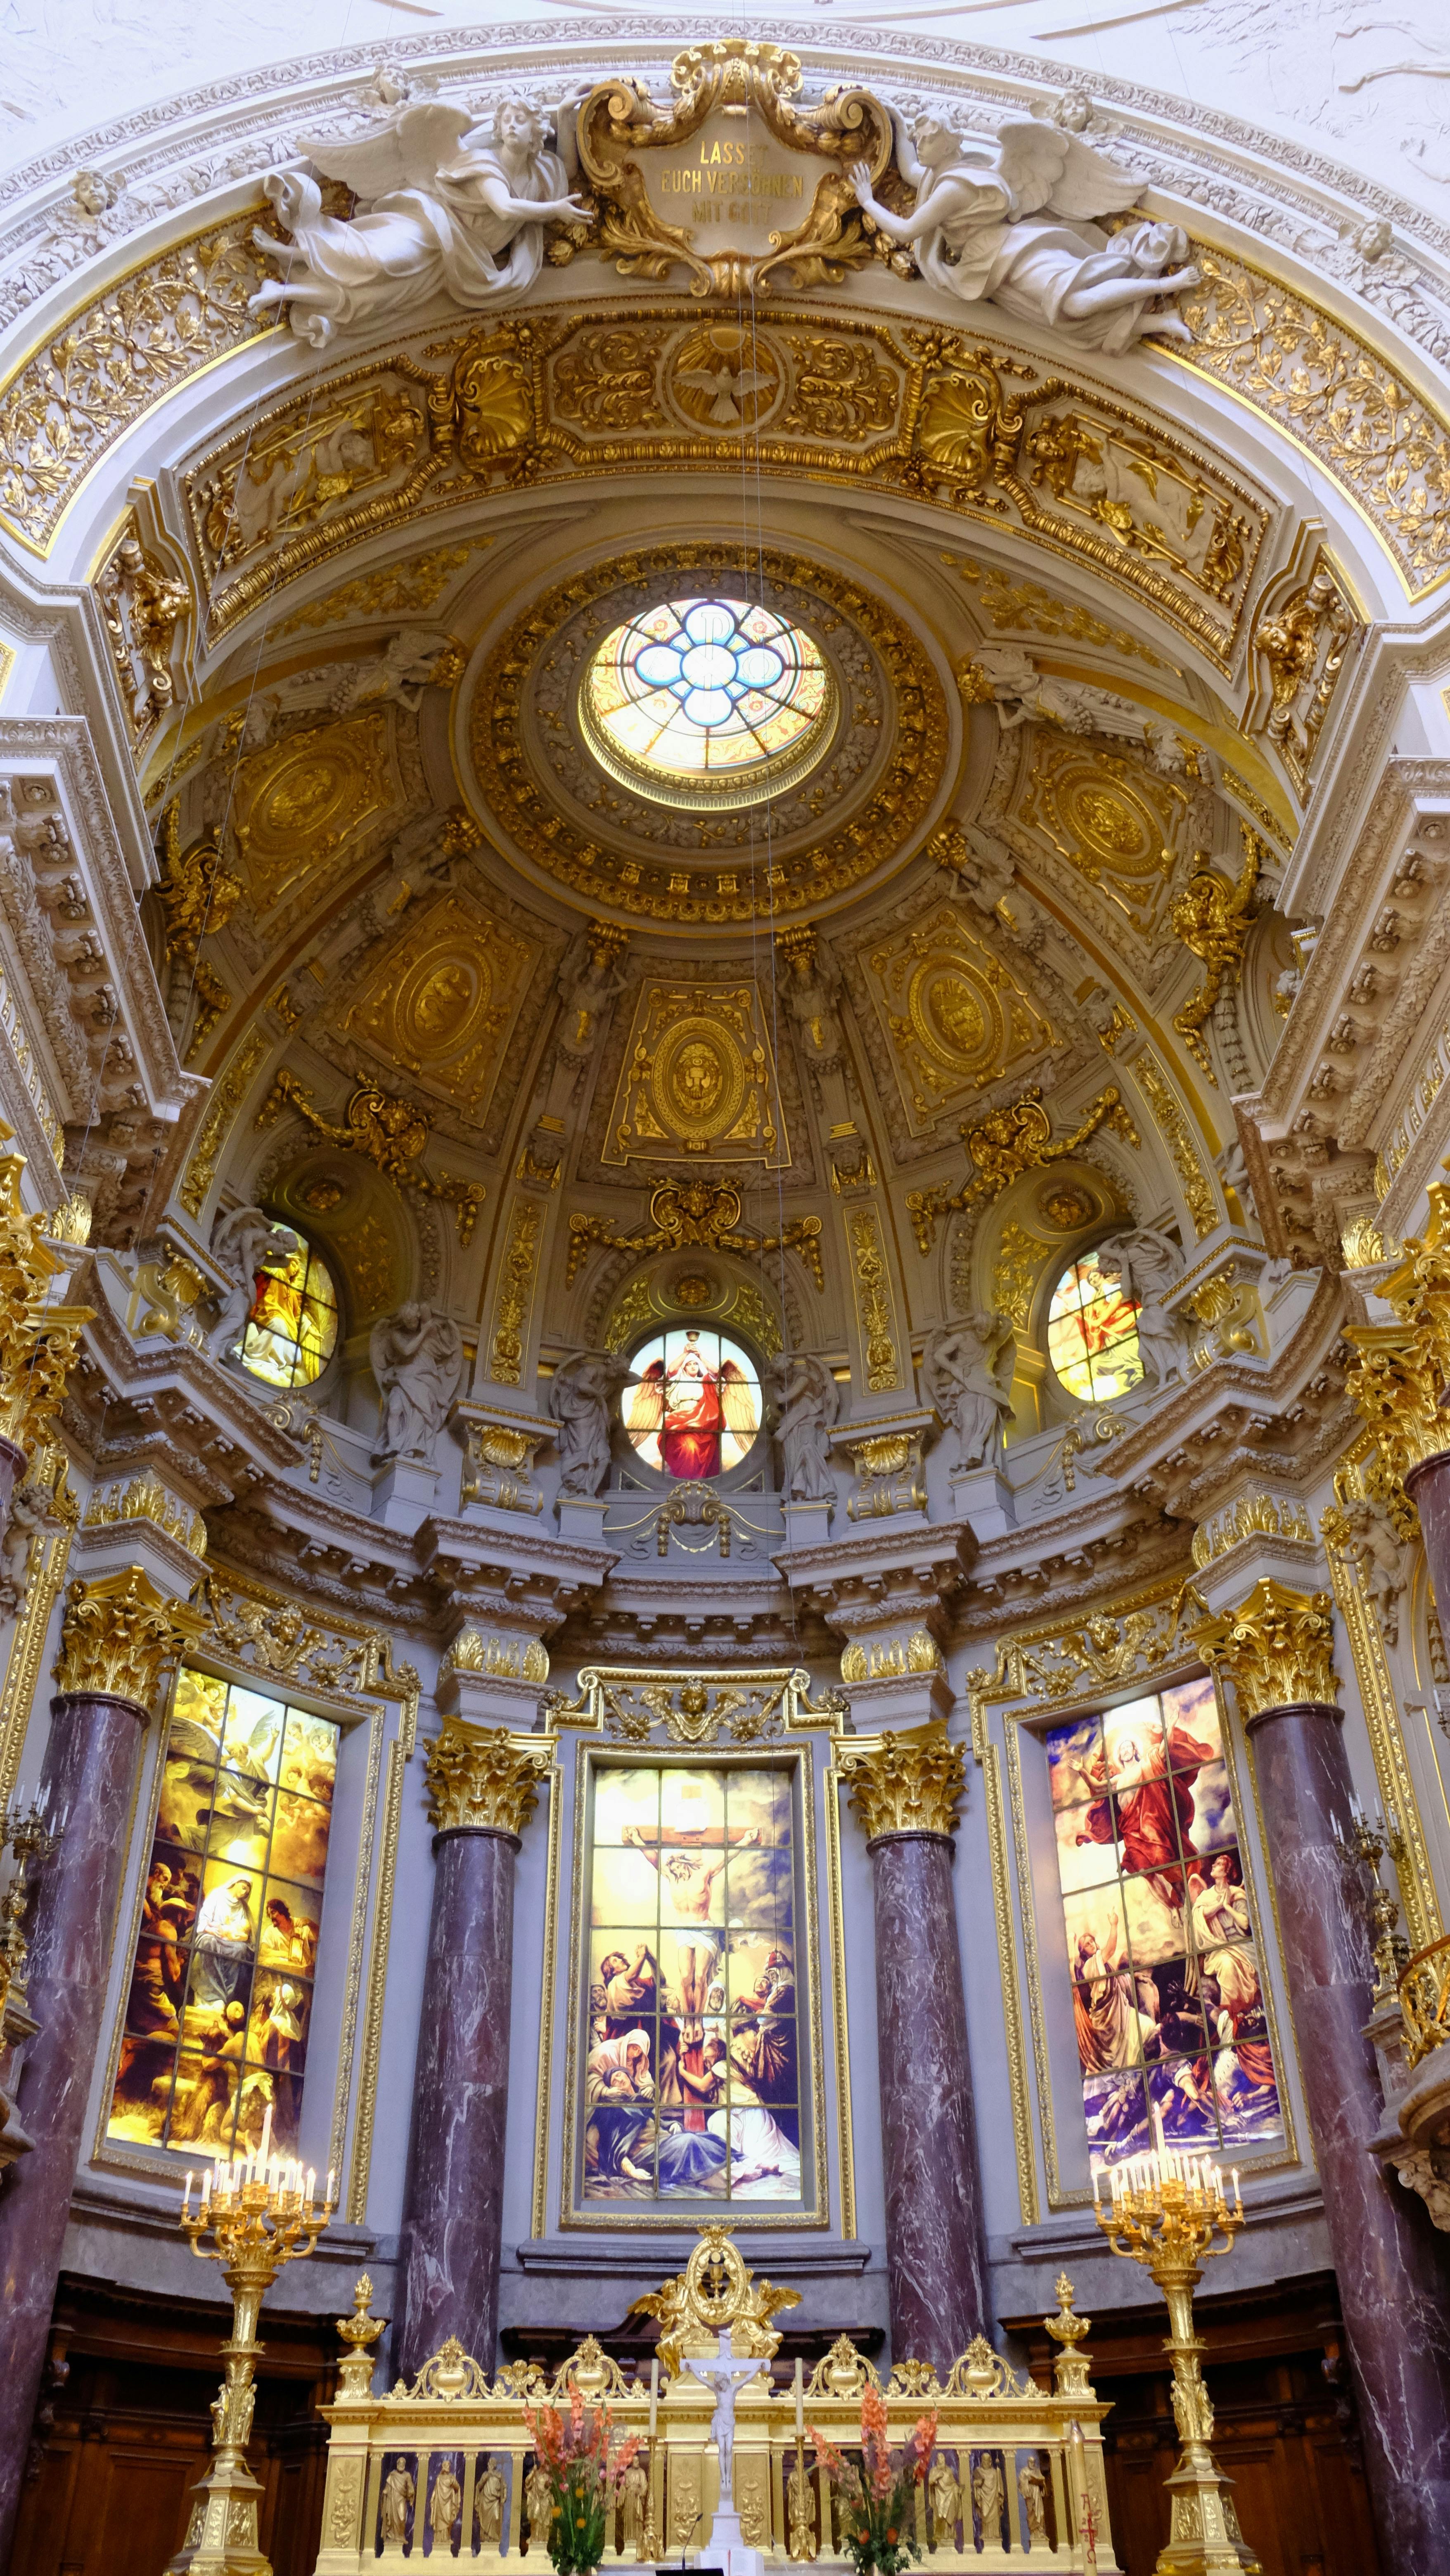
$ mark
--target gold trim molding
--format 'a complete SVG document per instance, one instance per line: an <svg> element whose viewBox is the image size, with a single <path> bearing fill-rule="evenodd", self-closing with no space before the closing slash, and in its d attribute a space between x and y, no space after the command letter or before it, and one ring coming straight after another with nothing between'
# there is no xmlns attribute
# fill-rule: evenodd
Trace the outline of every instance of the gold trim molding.
<svg viewBox="0 0 1450 2576"><path fill-rule="evenodd" d="M1210 1667L1232 1679L1245 1725L1269 1711L1301 1705L1334 1706L1340 1684L1333 1663L1333 1604L1329 1593L1307 1594L1263 1576L1241 1606L1220 1618L1203 1621L1192 1632L1192 1641Z"/></svg>
<svg viewBox="0 0 1450 2576"><path fill-rule="evenodd" d="M193 1609L162 1594L138 1565L93 1582L76 1581L70 1586L54 1672L57 1693L69 1695L114 1695L150 1712L164 1664L201 1630L201 1620Z"/></svg>
<svg viewBox="0 0 1450 2576"><path fill-rule="evenodd" d="M518 1837L528 1822L536 1805L538 1781L549 1774L554 1756L554 1737L518 1737L503 1728L478 1728L455 1716L445 1716L439 1735L429 1744L425 1769L435 1831L441 1832L484 1830Z"/></svg>
<svg viewBox="0 0 1450 2576"><path fill-rule="evenodd" d="M1378 1293L1395 1308L1397 1322L1389 1326L1346 1326L1344 1337L1358 1349L1358 1365L1345 1384L1380 1448L1391 1476L1402 1486L1406 1472L1450 1448L1450 1421L1440 1403L1450 1381L1450 1188L1438 1181L1428 1187L1429 1215L1424 1238L1408 1237L1403 1243L1404 1260L1383 1283Z"/></svg>
<svg viewBox="0 0 1450 2576"><path fill-rule="evenodd" d="M850 1799L869 1840L887 1834L907 1832L949 1838L956 1830L959 1803L966 1793L965 1750L961 1743L949 1741L944 1719L916 1729L895 1732L863 1744L843 1738L836 1748L835 1766L849 1788Z"/></svg>

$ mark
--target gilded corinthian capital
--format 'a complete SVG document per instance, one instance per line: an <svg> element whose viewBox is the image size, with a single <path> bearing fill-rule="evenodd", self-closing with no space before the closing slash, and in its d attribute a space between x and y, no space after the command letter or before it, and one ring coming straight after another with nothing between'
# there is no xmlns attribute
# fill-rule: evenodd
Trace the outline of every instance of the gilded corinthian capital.
<svg viewBox="0 0 1450 2576"><path fill-rule="evenodd" d="M1390 1472L1399 1478L1426 1459L1450 1449L1450 1414L1439 1409L1450 1387L1450 1188L1438 1183L1429 1188L1430 1216L1424 1238L1406 1237L1402 1265L1385 1280L1379 1293L1393 1305L1398 1320L1394 1325L1347 1327L1346 1338L1358 1348L1358 1367L1347 1380L1347 1388L1377 1440Z"/></svg>
<svg viewBox="0 0 1450 2576"><path fill-rule="evenodd" d="M1304 1704L1333 1705L1339 1686L1333 1663L1332 1600L1325 1591L1309 1595L1262 1577L1244 1603L1224 1617L1201 1624L1191 1633L1205 1660L1234 1681L1241 1714L1246 1722L1268 1710Z"/></svg>
<svg viewBox="0 0 1450 2576"><path fill-rule="evenodd" d="M60 1649L54 1669L57 1691L69 1695L115 1695L148 1709L154 1697L162 1665L201 1624L195 1613L160 1593L140 1567L134 1566L89 1584L77 1579L69 1588Z"/></svg>
<svg viewBox="0 0 1450 2576"><path fill-rule="evenodd" d="M519 1737L502 1728L479 1728L450 1715L429 1748L426 1771L435 1828L443 1832L472 1828L520 1834L535 1808L537 1780L550 1770L554 1751L553 1738Z"/></svg>
<svg viewBox="0 0 1450 2576"><path fill-rule="evenodd" d="M917 1832L947 1836L955 1830L958 1803L965 1791L965 1763L962 1745L948 1741L943 1720L913 1730L888 1734L863 1747L840 1742L836 1750L836 1767L851 1783L851 1799L869 1839L891 1832Z"/></svg>

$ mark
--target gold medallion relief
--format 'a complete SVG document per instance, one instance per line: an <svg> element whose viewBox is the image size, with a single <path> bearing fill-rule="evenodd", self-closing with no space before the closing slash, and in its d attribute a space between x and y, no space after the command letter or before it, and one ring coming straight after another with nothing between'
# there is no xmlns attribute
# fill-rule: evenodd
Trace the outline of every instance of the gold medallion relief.
<svg viewBox="0 0 1450 2576"><path fill-rule="evenodd" d="M343 1029L388 1061L415 1075L434 1094L477 1110L491 1088L505 1041L526 987L536 950L487 910L451 893L433 905L411 931L381 962L344 1018Z"/></svg>
<svg viewBox="0 0 1450 2576"><path fill-rule="evenodd" d="M1177 841L1187 803L1186 790L1120 753L1062 738L1046 728L1039 737L1030 774L1016 804L1016 818L1036 830L1071 867L1101 889L1117 911L1150 937L1156 927L1177 858Z"/></svg>
<svg viewBox="0 0 1450 2576"><path fill-rule="evenodd" d="M1054 1028L1010 970L966 927L956 906L943 903L925 919L868 954L865 964L890 1043L909 1118L917 1133L929 1128L945 1106L978 1090L1001 1075L1038 1058L1059 1042Z"/></svg>
<svg viewBox="0 0 1450 2576"><path fill-rule="evenodd" d="M349 854L389 811L401 809L401 786L392 765L389 717L377 710L333 724L305 727L243 760L239 768L233 810L234 829L256 913L263 916L325 866Z"/></svg>
<svg viewBox="0 0 1450 2576"><path fill-rule="evenodd" d="M718 1157L755 1160L775 1169L789 1163L760 993L754 983L732 988L647 984L640 994L616 1094L603 1161L617 1164L709 1151Z"/></svg>

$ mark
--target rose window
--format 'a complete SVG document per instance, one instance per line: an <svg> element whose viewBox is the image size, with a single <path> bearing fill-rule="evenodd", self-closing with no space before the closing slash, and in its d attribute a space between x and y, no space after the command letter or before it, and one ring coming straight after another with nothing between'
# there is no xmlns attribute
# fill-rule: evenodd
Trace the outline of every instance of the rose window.
<svg viewBox="0 0 1450 2576"><path fill-rule="evenodd" d="M816 761L833 732L837 695L828 666L811 636L761 604L722 598L688 598L655 604L606 636L590 662L579 701L583 730L598 759L617 779L670 802L732 801L780 791Z"/></svg>

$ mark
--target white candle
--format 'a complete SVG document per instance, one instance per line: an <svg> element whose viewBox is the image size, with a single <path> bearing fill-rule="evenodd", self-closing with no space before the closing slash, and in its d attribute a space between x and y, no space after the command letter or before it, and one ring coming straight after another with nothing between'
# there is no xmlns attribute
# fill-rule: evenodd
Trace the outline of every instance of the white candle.
<svg viewBox="0 0 1450 2576"><path fill-rule="evenodd" d="M307 2173L306 2190L306 2202L310 2209L313 2203L315 2190L315 2169L309 2169ZM300 2165L298 2171L299 2187L300 2185Z"/></svg>
<svg viewBox="0 0 1450 2576"><path fill-rule="evenodd" d="M265 2168L269 2156L272 2120L272 2106L269 2100L266 2108L262 2136L259 2152L260 2162Z"/></svg>
<svg viewBox="0 0 1450 2576"><path fill-rule="evenodd" d="M651 2360L650 2377L649 2435L652 2440L655 2436L657 2427L659 2367L658 2357Z"/></svg>
<svg viewBox="0 0 1450 2576"><path fill-rule="evenodd" d="M214 2169L207 2169L203 2174L202 2186L201 2209L203 2215L208 2211L214 2175Z"/></svg>
<svg viewBox="0 0 1450 2576"><path fill-rule="evenodd" d="M189 2215L189 2206L194 2177L193 2172L189 2170L186 2177L182 2216L184 2221Z"/></svg>
<svg viewBox="0 0 1450 2576"><path fill-rule="evenodd" d="M797 2442L803 2439L804 2430L803 2385L803 2359L798 2355L795 2362L794 2381L795 2409L795 2426Z"/></svg>
<svg viewBox="0 0 1450 2576"><path fill-rule="evenodd" d="M326 2205L330 2210L335 2204L335 2169L329 2169L326 2194Z"/></svg>
<svg viewBox="0 0 1450 2576"><path fill-rule="evenodd" d="M1238 2169L1231 2169L1231 2176L1234 2192L1236 2211L1241 2214L1242 2204L1239 2183L1239 2176Z"/></svg>
<svg viewBox="0 0 1450 2576"><path fill-rule="evenodd" d="M1096 2212L1101 2212L1100 2184L1100 2172L1098 2167L1094 2166L1092 2170L1093 2195Z"/></svg>

